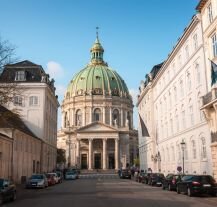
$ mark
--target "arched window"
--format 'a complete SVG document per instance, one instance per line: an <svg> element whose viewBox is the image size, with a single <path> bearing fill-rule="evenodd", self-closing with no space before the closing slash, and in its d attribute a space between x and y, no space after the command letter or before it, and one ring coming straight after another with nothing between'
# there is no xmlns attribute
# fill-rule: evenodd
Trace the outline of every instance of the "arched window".
<svg viewBox="0 0 217 207"><path fill-rule="evenodd" d="M67 126L68 119L67 112L65 112L64 119L64 128L68 127Z"/></svg>
<svg viewBox="0 0 217 207"><path fill-rule="evenodd" d="M205 138L202 138L201 141L201 157L202 159L206 159L207 157L206 145L206 141Z"/></svg>
<svg viewBox="0 0 217 207"><path fill-rule="evenodd" d="M189 102L189 114L190 122L190 126L193 126L194 124L194 119L193 106L191 100Z"/></svg>
<svg viewBox="0 0 217 207"><path fill-rule="evenodd" d="M195 140L192 140L192 158L195 159L197 158L196 143Z"/></svg>
<svg viewBox="0 0 217 207"><path fill-rule="evenodd" d="M94 111L94 121L101 121L101 110L98 108L97 107Z"/></svg>
<svg viewBox="0 0 217 207"><path fill-rule="evenodd" d="M80 109L78 111L77 109L76 116L76 124L75 122L76 126L82 126L82 113Z"/></svg>
<svg viewBox="0 0 217 207"><path fill-rule="evenodd" d="M113 112L113 124L118 126L119 124L119 112L116 108Z"/></svg>

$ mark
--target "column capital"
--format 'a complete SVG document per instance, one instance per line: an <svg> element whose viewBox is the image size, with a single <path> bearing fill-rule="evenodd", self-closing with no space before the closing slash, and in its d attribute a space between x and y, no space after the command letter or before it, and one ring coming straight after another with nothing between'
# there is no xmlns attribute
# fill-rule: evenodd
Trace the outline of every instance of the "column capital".
<svg viewBox="0 0 217 207"><path fill-rule="evenodd" d="M88 138L88 141L91 142L93 141L93 138Z"/></svg>

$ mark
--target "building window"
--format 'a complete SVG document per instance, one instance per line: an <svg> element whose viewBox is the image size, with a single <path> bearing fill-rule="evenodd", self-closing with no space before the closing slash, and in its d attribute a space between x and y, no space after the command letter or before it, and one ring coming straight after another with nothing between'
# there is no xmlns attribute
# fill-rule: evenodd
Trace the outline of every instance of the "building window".
<svg viewBox="0 0 217 207"><path fill-rule="evenodd" d="M196 145L195 140L192 140L192 155L193 159L196 159L197 158L196 151Z"/></svg>
<svg viewBox="0 0 217 207"><path fill-rule="evenodd" d="M26 75L25 71L16 71L15 77L15 81L26 81Z"/></svg>
<svg viewBox="0 0 217 207"><path fill-rule="evenodd" d="M212 7L211 3L208 7L208 16L209 22L210 24L213 20Z"/></svg>
<svg viewBox="0 0 217 207"><path fill-rule="evenodd" d="M189 47L188 44L185 48L186 60L188 60L190 55L189 52Z"/></svg>
<svg viewBox="0 0 217 207"><path fill-rule="evenodd" d="M34 106L38 105L38 97L36 96L31 96L29 99L29 104L30 106Z"/></svg>
<svg viewBox="0 0 217 207"><path fill-rule="evenodd" d="M176 116L176 129L178 133L179 131L179 122L178 113ZM177 113L177 112L176 111L176 113Z"/></svg>
<svg viewBox="0 0 217 207"><path fill-rule="evenodd" d="M18 106L22 106L23 104L23 98L20 96L15 96L14 99L14 105Z"/></svg>
<svg viewBox="0 0 217 207"><path fill-rule="evenodd" d="M181 97L184 97L184 90L183 81L181 79L180 84L180 93Z"/></svg>
<svg viewBox="0 0 217 207"><path fill-rule="evenodd" d="M201 147L201 155L202 159L206 159L207 157L206 147L206 143L205 138L202 138L201 141L202 146Z"/></svg>
<svg viewBox="0 0 217 207"><path fill-rule="evenodd" d="M172 136L174 132L173 131L173 121L171 117L170 121L171 133Z"/></svg>
<svg viewBox="0 0 217 207"><path fill-rule="evenodd" d="M119 124L119 112L116 108L113 112L113 124L118 126ZM146 120L147 120L147 119L146 118Z"/></svg>
<svg viewBox="0 0 217 207"><path fill-rule="evenodd" d="M67 112L65 112L64 121L64 127L66 128L68 125L68 117Z"/></svg>
<svg viewBox="0 0 217 207"><path fill-rule="evenodd" d="M101 110L98 108L94 110L94 121L101 121Z"/></svg>
<svg viewBox="0 0 217 207"><path fill-rule="evenodd" d="M178 144L177 146L178 157L178 161L181 161L181 148Z"/></svg>
<svg viewBox="0 0 217 207"><path fill-rule="evenodd" d="M198 38L196 33L193 37L193 42L195 51L198 47Z"/></svg>
<svg viewBox="0 0 217 207"><path fill-rule="evenodd" d="M76 124L75 122L76 126L82 126L82 114L81 110L77 110L76 115Z"/></svg>
<svg viewBox="0 0 217 207"><path fill-rule="evenodd" d="M191 88L191 77L190 73L187 73L187 81L188 89L190 92Z"/></svg>
<svg viewBox="0 0 217 207"><path fill-rule="evenodd" d="M177 90L175 86L174 88L174 101L176 104L177 100Z"/></svg>
<svg viewBox="0 0 217 207"><path fill-rule="evenodd" d="M200 67L198 63L196 63L195 66L196 74L198 86L199 85L201 81L200 78L201 80L200 73Z"/></svg>
<svg viewBox="0 0 217 207"><path fill-rule="evenodd" d="M175 151L174 146L171 147L172 151L172 161L175 161Z"/></svg>
<svg viewBox="0 0 217 207"><path fill-rule="evenodd" d="M184 130L186 128L185 117L185 111L182 111L182 124Z"/></svg>
<svg viewBox="0 0 217 207"><path fill-rule="evenodd" d="M195 125L194 124L194 116L193 111L193 107L192 104L189 108L190 122L191 126Z"/></svg>
<svg viewBox="0 0 217 207"><path fill-rule="evenodd" d="M215 33L212 37L212 42L213 52L213 56L216 57L217 55L217 38Z"/></svg>

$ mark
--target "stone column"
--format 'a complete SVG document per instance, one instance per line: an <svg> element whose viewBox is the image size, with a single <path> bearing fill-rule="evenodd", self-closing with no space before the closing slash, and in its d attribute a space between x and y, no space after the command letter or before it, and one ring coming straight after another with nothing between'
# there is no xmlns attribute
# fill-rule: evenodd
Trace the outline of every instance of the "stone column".
<svg viewBox="0 0 217 207"><path fill-rule="evenodd" d="M92 109L92 105L90 108L90 119L89 123L92 123L92 112L93 114Z"/></svg>
<svg viewBox="0 0 217 207"><path fill-rule="evenodd" d="M89 139L89 157L88 170L92 170L92 156L93 158L92 153L92 143L93 139Z"/></svg>
<svg viewBox="0 0 217 207"><path fill-rule="evenodd" d="M121 108L121 124L120 122L122 128L123 126L123 108Z"/></svg>
<svg viewBox="0 0 217 207"><path fill-rule="evenodd" d="M103 139L103 170L107 169L107 139Z"/></svg>
<svg viewBox="0 0 217 207"><path fill-rule="evenodd" d="M115 170L118 170L119 168L119 139L115 139Z"/></svg>
<svg viewBox="0 0 217 207"><path fill-rule="evenodd" d="M112 126L112 107L110 107L110 126Z"/></svg>
<svg viewBox="0 0 217 207"><path fill-rule="evenodd" d="M103 122L105 125L106 121L105 110L105 106L103 106L103 117L102 115L103 119Z"/></svg>
<svg viewBox="0 0 217 207"><path fill-rule="evenodd" d="M75 109L73 109L75 108L71 109L71 125L75 125L75 118L73 117L75 117L74 113Z"/></svg>
<svg viewBox="0 0 217 207"><path fill-rule="evenodd" d="M79 168L80 166L80 140L77 140L76 145L76 163Z"/></svg>

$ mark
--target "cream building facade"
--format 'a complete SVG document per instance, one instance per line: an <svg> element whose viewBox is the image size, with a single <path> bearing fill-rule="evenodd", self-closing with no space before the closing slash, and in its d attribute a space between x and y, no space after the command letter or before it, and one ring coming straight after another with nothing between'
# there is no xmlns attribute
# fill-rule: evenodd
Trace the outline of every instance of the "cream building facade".
<svg viewBox="0 0 217 207"><path fill-rule="evenodd" d="M141 82L140 91L137 104L140 115L146 124L151 137L142 137L141 132L141 128L139 128L139 148L141 169L157 172L162 172L165 174L177 172L177 167L181 167L185 173L212 174L211 149L210 150L211 137L206 119L200 110L201 104L201 97L208 92L207 81L207 73L204 53L203 34L200 14L196 14L192 19L165 62L154 67L146 77L145 81ZM180 147L184 140L185 148Z"/></svg>
<svg viewBox="0 0 217 207"><path fill-rule="evenodd" d="M197 9L201 15L202 19L203 33L205 53L205 60L207 71L207 80L208 86L207 84L208 89L207 94L203 96L203 100L201 110L203 111L208 122L211 133L211 152L212 156L213 174L216 180L217 178L217 121L216 117L217 113L217 84L211 85L212 80L211 79L211 61L217 65L217 1L213 0L200 0L199 5L198 3Z"/></svg>
<svg viewBox="0 0 217 207"><path fill-rule="evenodd" d="M91 61L87 66L75 75L69 84L63 101L61 106L62 112L62 124L61 128L58 132L58 147L66 150L67 166L76 166L81 168L90 170L97 169L101 169L105 170L110 169L114 169L118 170L121 167L125 168L128 164L132 165L134 160L137 156L137 144L138 142L137 131L133 129L133 107L132 98L124 81L117 72L111 69L103 59L104 50L97 36L96 40L91 50Z"/></svg>
<svg viewBox="0 0 217 207"><path fill-rule="evenodd" d="M57 111L59 104L55 94L54 79L50 80L48 74L46 74L42 66L38 65L27 60L13 64L6 65L0 77L0 84L9 83L15 84L19 92L14 98L12 102L10 102L5 106L9 109L18 111L22 119L26 125L36 136L42 140L41 150L40 169L41 172L46 172L51 171L56 168L56 161L57 139ZM33 152L37 146L33 145Z"/></svg>

